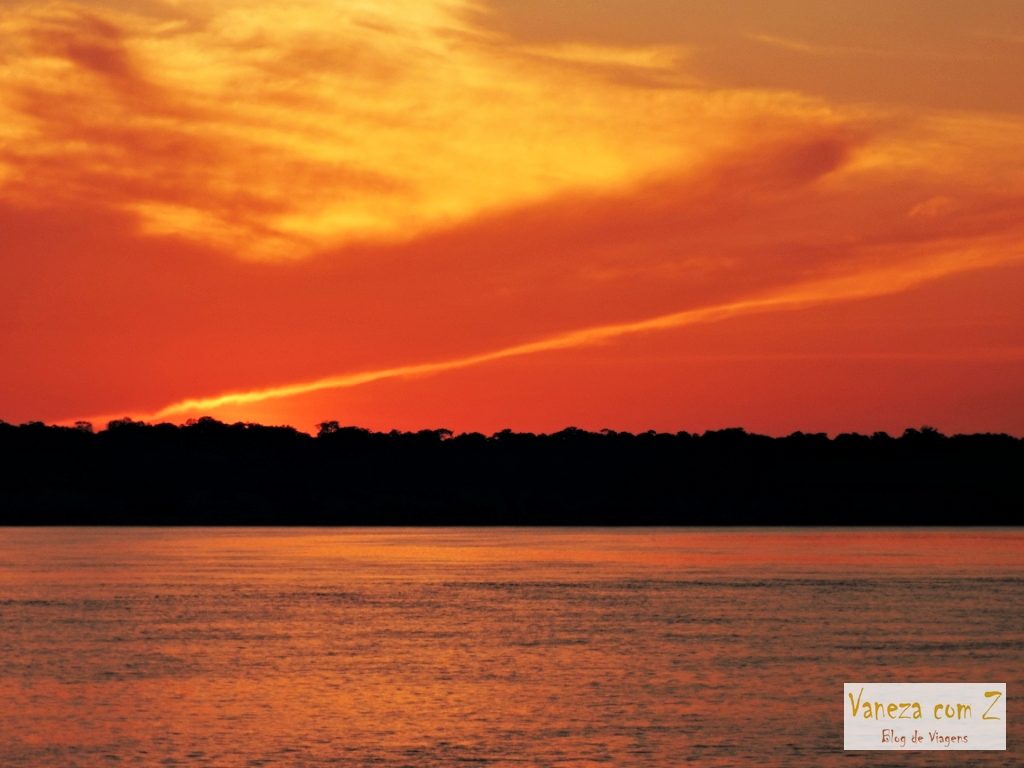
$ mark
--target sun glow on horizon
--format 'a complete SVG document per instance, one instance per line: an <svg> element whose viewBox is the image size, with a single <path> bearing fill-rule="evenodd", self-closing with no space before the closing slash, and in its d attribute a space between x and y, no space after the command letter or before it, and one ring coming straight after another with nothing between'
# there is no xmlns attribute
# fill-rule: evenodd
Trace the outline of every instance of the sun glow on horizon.
<svg viewBox="0 0 1024 768"><path fill-rule="evenodd" d="M290 417L311 422L333 415L311 409L355 408L347 420L489 424L508 403L477 403L470 369L496 370L535 396L509 417L515 427L552 422L556 407L596 422L662 425L745 421L762 430L933 422L961 429L1024 430L1024 412L1014 395L1024 383L1020 255L1024 246L1024 109L1012 84L1024 77L1023 24L994 0L935 12L854 5L824 16L810 0L739 4L728 19L698 3L679 8L653 2L555 6L535 0L399 0L391 2L157 0L36 3L14 0L0 9L0 318L0 354L13 363L0 389L0 418L66 421L68 414L111 413L161 418L224 409L245 415L264 402L292 400ZM331 398L332 392L389 382L402 403ZM564 367L586 349L601 378ZM416 406L440 373L450 396ZM847 366L828 374L829 398L819 390L825 355ZM684 376L699 360L723 363Z"/></svg>
<svg viewBox="0 0 1024 768"><path fill-rule="evenodd" d="M619 337L713 322L751 313L801 309L828 302L846 301L899 292L917 284L969 269L982 269L991 264L1005 262L1001 254L995 258L991 252L979 254L971 262L965 262L961 252L938 254L910 272L881 269L873 274L848 275L795 287L784 293L720 305L686 310L637 321L582 329L491 351L448 360L336 375L310 381L206 397L191 398L170 404L150 414L134 414L134 418L156 421L174 416L209 414L224 406L245 404L290 397L325 390L350 388L386 379L433 375L505 359L613 341ZM65 420L70 423L82 421L104 421L112 418L107 416ZM1015 255L1017 259L1024 259L1023 251Z"/></svg>

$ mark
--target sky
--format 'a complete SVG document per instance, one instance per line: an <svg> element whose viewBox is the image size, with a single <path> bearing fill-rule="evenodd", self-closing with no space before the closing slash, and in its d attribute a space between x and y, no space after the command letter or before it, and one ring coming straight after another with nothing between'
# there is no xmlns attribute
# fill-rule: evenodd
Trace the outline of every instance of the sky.
<svg viewBox="0 0 1024 768"><path fill-rule="evenodd" d="M99 0L77 3L6 0L0 11L0 418L9 422L132 419L181 422L200 416L294 426L307 432L326 419L380 430L438 428L467 431L587 429L699 431L738 426L766 434L890 430L929 425L947 432L1024 432L1024 5L1016 0L602 0Z"/></svg>

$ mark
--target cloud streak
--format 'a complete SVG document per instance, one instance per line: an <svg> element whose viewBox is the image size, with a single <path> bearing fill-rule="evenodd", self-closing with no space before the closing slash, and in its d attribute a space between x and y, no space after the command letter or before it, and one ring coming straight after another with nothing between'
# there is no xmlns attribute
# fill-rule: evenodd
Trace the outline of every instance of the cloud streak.
<svg viewBox="0 0 1024 768"><path fill-rule="evenodd" d="M797 285L775 294L705 307L689 309L630 322L594 326L482 353L435 362L412 364L331 376L309 381L205 397L191 398L167 405L151 414L137 414L136 418L154 420L212 411L227 406L245 405L328 390L346 389L388 379L434 375L512 358L611 342L630 335L655 332L720 321L739 316L763 312L805 309L823 304L861 299L902 292L922 283L968 270L981 269L1021 258L1024 252L1010 255L981 250L967 260L962 250L934 255L912 269L882 269L866 274L854 274Z"/></svg>
<svg viewBox="0 0 1024 768"><path fill-rule="evenodd" d="M824 45L787 37L764 34L749 34L745 37L751 40L788 51L815 57L862 56L874 56L889 57L895 55L891 52L856 46Z"/></svg>

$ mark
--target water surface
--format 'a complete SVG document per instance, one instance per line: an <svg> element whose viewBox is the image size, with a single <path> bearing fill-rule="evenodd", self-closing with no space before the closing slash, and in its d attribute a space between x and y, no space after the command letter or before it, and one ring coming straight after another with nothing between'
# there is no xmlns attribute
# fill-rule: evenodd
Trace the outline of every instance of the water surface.
<svg viewBox="0 0 1024 768"><path fill-rule="evenodd" d="M1008 753L902 754L842 753L842 683L847 680L1006 681L1010 700L1024 688L1024 531L475 529L0 529L0 766L465 766L886 765L1011 765L1022 733L1009 704Z"/></svg>

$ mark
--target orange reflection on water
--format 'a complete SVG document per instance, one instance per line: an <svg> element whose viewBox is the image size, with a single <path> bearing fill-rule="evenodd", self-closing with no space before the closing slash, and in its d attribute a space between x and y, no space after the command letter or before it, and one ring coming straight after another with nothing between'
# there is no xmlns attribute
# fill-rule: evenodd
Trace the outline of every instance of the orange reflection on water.
<svg viewBox="0 0 1024 768"><path fill-rule="evenodd" d="M635 765L838 764L842 760L841 683L852 679L1021 681L1024 532L942 530L360 529L354 530L220 529L6 529L0 537L0 766L79 765L455 765ZM971 764L1004 765L1006 756L975 753ZM1009 744L1020 743L1021 727L1009 722ZM912 765L944 764L915 754Z"/></svg>

